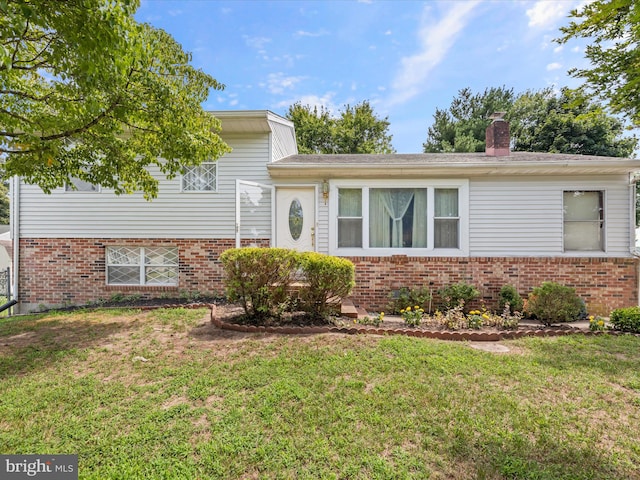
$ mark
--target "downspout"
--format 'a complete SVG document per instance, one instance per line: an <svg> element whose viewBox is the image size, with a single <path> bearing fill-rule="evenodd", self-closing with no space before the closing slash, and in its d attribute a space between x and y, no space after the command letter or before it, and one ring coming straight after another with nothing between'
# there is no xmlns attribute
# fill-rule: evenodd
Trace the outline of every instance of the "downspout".
<svg viewBox="0 0 640 480"><path fill-rule="evenodd" d="M630 229L633 235L630 235L630 254L638 259L640 257L640 253L636 247L636 196L637 182L640 178L635 174L631 172L629 180L630 198ZM637 279L637 305L640 305L640 261L637 261L637 268L636 277Z"/></svg>
<svg viewBox="0 0 640 480"><path fill-rule="evenodd" d="M13 270L13 289L12 293L13 299L19 299L19 281L20 237L20 177L14 176L12 180L11 205L11 232L13 251L13 258L12 262Z"/></svg>

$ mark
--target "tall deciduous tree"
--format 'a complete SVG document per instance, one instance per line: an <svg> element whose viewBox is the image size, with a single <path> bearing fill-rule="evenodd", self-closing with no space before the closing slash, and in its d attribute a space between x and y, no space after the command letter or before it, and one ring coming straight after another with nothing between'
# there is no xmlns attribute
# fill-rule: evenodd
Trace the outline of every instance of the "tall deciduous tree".
<svg viewBox="0 0 640 480"><path fill-rule="evenodd" d="M395 153L391 143L392 137L388 132L389 122L387 118L379 119L367 100L353 106L347 105L335 119L325 107L318 108L298 103L290 106L286 117L294 123L297 139L299 153L321 153L326 154L345 153L368 154L375 153Z"/></svg>
<svg viewBox="0 0 640 480"><path fill-rule="evenodd" d="M8 225L10 222L10 205L9 192L7 187L5 183L0 181L0 225Z"/></svg>
<svg viewBox="0 0 640 480"><path fill-rule="evenodd" d="M28 182L37 184L46 192L70 182L74 177L112 189L117 193L143 191L147 199L157 195L157 182L146 168L155 164L168 177L176 175L185 166L216 158L230 150L218 135L220 123L200 107L210 90L224 88L214 78L190 65L191 57L167 32L135 21L133 15L139 4L139 0L70 0L58 1L36 0L0 0L0 153L4 176L20 175Z"/></svg>
<svg viewBox="0 0 640 480"><path fill-rule="evenodd" d="M547 88L536 92L526 92L518 96L506 117L511 123L513 147L517 151L529 151L622 157L630 157L639 142L635 137L623 136L624 124L619 118L607 114L599 104L588 99L578 91L564 88L558 94Z"/></svg>
<svg viewBox="0 0 640 480"><path fill-rule="evenodd" d="M584 79L586 88L600 98L607 101L613 112L625 114L636 127L640 126L640 3L636 0L596 0L586 4L579 10L573 10L569 16L574 19L567 27L560 28L563 36L556 41L565 43L574 38L589 38L594 41L585 48L585 55L592 65L588 68L570 70L573 76Z"/></svg>
<svg viewBox="0 0 640 480"><path fill-rule="evenodd" d="M601 105L588 99L579 92L565 88L558 92L548 89L527 92L515 95L512 90L503 87L488 89L482 94L472 94L469 89L462 89L447 110L436 109L433 126L429 127L427 141L423 144L425 152L479 152L485 149L485 130L491 121L488 116L495 111L506 111L505 118L510 121L512 148L517 151L531 151L627 157L632 154L638 143L636 137L623 137L624 125L619 119L607 114Z"/></svg>

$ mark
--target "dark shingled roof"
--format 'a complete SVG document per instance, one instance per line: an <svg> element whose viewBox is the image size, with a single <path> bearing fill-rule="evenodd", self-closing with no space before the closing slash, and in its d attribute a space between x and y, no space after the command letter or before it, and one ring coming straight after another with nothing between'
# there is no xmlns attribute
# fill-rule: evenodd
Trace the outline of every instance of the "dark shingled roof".
<svg viewBox="0 0 640 480"><path fill-rule="evenodd" d="M407 154L304 154L292 155L279 160L275 164L282 165L334 164L355 165L381 165L385 164L402 165L439 165L482 164L492 165L501 164L511 164L515 162L522 162L581 163L586 162L605 163L636 162L640 166L640 161L617 157L594 156L570 154L563 154L528 152L511 152L510 155L500 157L488 156L483 152L478 153L429 153Z"/></svg>
<svg viewBox="0 0 640 480"><path fill-rule="evenodd" d="M413 176L441 176L439 177L486 175L597 175L628 174L640 170L640 160L616 157L524 152L512 152L507 156L490 156L482 153L379 154L291 155L267 165L272 177L287 178L302 177L321 178L409 178Z"/></svg>

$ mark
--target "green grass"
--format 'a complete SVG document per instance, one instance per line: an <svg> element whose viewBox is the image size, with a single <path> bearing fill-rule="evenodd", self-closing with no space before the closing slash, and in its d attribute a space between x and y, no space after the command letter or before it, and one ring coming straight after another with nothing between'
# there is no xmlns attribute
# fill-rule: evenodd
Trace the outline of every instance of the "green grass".
<svg viewBox="0 0 640 480"><path fill-rule="evenodd" d="M401 337L321 335L315 336L286 336L231 333L217 330L208 323L207 310L175 310L148 312L125 310L114 313L100 310L70 314L46 315L0 320L0 452L5 453L79 453L81 479L335 478L340 479L640 479L640 337L621 336L535 338L506 342L512 352L498 355L474 350L465 344Z"/></svg>

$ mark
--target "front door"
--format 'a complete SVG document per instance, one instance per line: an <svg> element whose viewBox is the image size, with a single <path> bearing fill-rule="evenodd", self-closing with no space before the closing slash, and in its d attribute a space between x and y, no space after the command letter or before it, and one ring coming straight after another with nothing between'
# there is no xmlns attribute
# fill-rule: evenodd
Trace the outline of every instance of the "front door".
<svg viewBox="0 0 640 480"><path fill-rule="evenodd" d="M315 251L315 231L316 227L315 212L315 197L316 193L314 187L276 187L276 246L301 251Z"/></svg>

